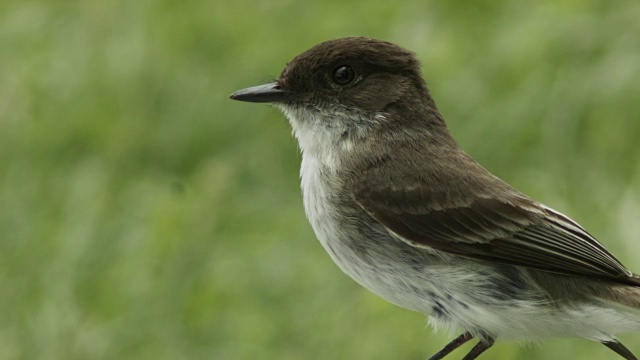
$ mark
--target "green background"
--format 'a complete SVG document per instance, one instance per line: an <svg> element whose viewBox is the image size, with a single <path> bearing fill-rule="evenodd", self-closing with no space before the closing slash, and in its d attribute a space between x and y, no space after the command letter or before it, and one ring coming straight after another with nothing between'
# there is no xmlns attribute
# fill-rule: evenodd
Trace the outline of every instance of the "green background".
<svg viewBox="0 0 640 360"><path fill-rule="evenodd" d="M459 143L486 167L531 196L577 219L633 270L640 271L640 1L540 1L480 2L446 1L327 1L320 3L288 1L118 1L4 0L0 6L0 359L426 359L450 339L427 328L424 316L390 305L355 284L338 270L317 242L304 216L298 181L299 153L284 117L269 106L228 101L231 91L272 80L292 57L319 42L336 37L362 35L390 40L416 52L434 97ZM488 359L613 359L617 356L600 344L577 339L559 339L528 346L500 342L484 357ZM621 336L634 353L640 354L640 333ZM449 358L459 359L470 344Z"/></svg>

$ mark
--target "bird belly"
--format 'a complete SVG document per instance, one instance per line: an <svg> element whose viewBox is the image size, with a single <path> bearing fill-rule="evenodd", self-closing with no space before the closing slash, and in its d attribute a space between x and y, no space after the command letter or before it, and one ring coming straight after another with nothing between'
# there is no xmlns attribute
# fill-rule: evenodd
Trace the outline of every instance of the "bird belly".
<svg viewBox="0 0 640 360"><path fill-rule="evenodd" d="M462 331L467 331L480 338L489 336L515 340L533 340L554 337L577 337L600 341L611 341L614 334L640 330L640 319L631 317L627 314L597 302L568 305L553 304L543 291L532 285L512 281L521 270L511 266L498 266L456 258L445 254L411 254L417 249L404 249L405 244L396 243L392 246L376 245L364 252L353 246L354 239L347 239L344 233L328 231L317 227L316 234L322 245L340 269L362 286L386 300L398 306L429 315L429 323L437 330L444 330L451 334ZM396 240L388 236L386 241L393 244ZM328 227L331 220L326 220L323 225ZM363 238L355 240L365 242L370 239ZM519 273L525 278L527 273Z"/></svg>

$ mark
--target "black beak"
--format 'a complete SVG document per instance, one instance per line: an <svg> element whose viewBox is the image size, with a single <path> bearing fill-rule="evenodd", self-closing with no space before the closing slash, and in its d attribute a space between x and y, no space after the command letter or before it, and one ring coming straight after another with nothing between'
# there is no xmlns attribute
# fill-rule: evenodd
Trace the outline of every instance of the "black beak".
<svg viewBox="0 0 640 360"><path fill-rule="evenodd" d="M283 90L277 82L261 85L239 90L230 95L230 99L241 101L262 103L263 102L280 102L293 99L294 92Z"/></svg>

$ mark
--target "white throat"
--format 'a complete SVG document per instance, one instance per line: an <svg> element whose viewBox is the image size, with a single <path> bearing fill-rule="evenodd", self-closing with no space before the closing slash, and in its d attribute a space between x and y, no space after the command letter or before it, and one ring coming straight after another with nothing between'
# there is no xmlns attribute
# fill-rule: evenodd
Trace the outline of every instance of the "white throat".
<svg viewBox="0 0 640 360"><path fill-rule="evenodd" d="M344 158L350 154L354 147L354 143L365 136L368 128L374 123L385 119L382 114L378 114L371 118L350 114L335 111L331 114L309 109L278 104L277 107L285 114L292 126L293 134L296 138L303 154L303 158L310 157L319 162L332 172L336 171L340 166Z"/></svg>

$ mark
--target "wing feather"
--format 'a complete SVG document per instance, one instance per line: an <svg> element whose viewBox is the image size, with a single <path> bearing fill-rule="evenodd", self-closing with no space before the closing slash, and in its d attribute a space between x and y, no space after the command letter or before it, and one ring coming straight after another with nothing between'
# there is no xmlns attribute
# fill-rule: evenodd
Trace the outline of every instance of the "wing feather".
<svg viewBox="0 0 640 360"><path fill-rule="evenodd" d="M490 197L477 198L467 204L443 206L442 202L430 207L429 198L423 198L423 191L400 194L401 190L387 188L375 191L369 190L355 194L355 200L363 209L395 235L414 246L430 248L468 257L516 265L560 273L587 276L595 276L638 285L640 281L595 239L579 225L567 217L544 206L522 197L515 197L509 201ZM406 209L400 199L409 199Z"/></svg>

